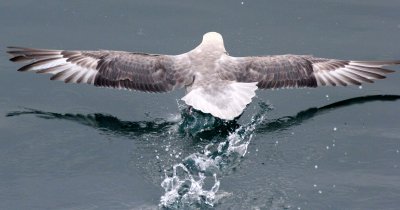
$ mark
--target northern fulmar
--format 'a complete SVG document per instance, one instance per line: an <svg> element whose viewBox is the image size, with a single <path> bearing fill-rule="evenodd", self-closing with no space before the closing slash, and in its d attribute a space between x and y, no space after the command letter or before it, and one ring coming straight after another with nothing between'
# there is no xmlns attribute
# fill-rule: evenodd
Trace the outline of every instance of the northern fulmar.
<svg viewBox="0 0 400 210"><path fill-rule="evenodd" d="M30 63L22 67L17 71L32 71L53 74L50 80L60 80L66 83L85 83L97 86L151 92L164 92L171 91L177 88L186 88L186 94L182 99L186 104L204 113L209 113L216 117L226 120L232 120L240 115L255 95L257 89L301 88L307 87L361 85L363 83L371 83L376 79L384 79L385 75L394 71L381 67L400 64L400 60L390 61L356 61L319 58L307 55L282 55L239 57L230 57L225 49L222 36L215 32L209 32L203 35L202 43L191 51L178 55L167 55L105 50L93 51L52 50L15 47L9 47L8 53L12 55L11 61L16 62L30 61Z"/></svg>

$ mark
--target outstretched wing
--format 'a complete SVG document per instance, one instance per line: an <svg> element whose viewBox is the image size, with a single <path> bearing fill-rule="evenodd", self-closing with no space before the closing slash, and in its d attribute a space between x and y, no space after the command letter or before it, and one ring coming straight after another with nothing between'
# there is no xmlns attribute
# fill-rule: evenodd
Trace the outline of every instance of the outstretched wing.
<svg viewBox="0 0 400 210"><path fill-rule="evenodd" d="M247 57L235 57L225 56L219 60L219 74L222 79L231 80L235 80L239 82L258 82L258 87L265 89L288 88L306 87L333 86L361 85L363 83L372 83L374 79L384 79L386 74L394 71L382 68L389 65L396 65L400 64L400 60L396 61L356 61L316 58L311 56L297 55L279 55L277 56Z"/></svg>
<svg viewBox="0 0 400 210"><path fill-rule="evenodd" d="M20 68L18 71L34 71L38 73L48 73L53 74L50 80L60 80L69 83L85 83L97 86L153 92L163 92L170 91L177 87L182 87L191 83L193 78L190 68L190 61L185 54L173 56L165 55L156 55L140 53L134 53L119 51L70 51L39 49L13 47L9 47L8 53L14 56L9 60L16 62L30 61L31 63Z"/></svg>

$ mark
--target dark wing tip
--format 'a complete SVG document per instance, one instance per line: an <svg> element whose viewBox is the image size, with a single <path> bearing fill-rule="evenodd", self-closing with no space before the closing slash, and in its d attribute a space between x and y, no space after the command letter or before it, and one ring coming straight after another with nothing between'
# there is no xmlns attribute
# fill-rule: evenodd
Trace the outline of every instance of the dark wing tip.
<svg viewBox="0 0 400 210"><path fill-rule="evenodd" d="M16 56L9 59L10 61L15 62L20 62L27 61L31 60L31 59L24 56L18 55L20 56Z"/></svg>
<svg viewBox="0 0 400 210"><path fill-rule="evenodd" d="M8 46L5 48L12 49L23 49L25 48L14 46Z"/></svg>
<svg viewBox="0 0 400 210"><path fill-rule="evenodd" d="M386 60L381 61L350 61L352 62L365 65L378 66L385 66L400 65L400 60Z"/></svg>
<svg viewBox="0 0 400 210"><path fill-rule="evenodd" d="M24 51L28 50L27 49L27 48L18 47L14 46L8 46L5 48L9 49L5 52L8 54L12 56L9 60L13 62L20 62L30 60L32 60L25 57L27 56L24 56Z"/></svg>
<svg viewBox="0 0 400 210"><path fill-rule="evenodd" d="M365 63L378 64L379 66L379 64L387 66L395 65L399 65L400 64L400 60L388 60L386 61L365 61Z"/></svg>
<svg viewBox="0 0 400 210"><path fill-rule="evenodd" d="M11 56L11 58L9 60L13 62L20 62L28 60L30 60L31 59L27 59L23 54L20 53L22 52L21 49L23 48L8 46L7 49L10 49L5 52ZM19 50L16 50L17 49Z"/></svg>
<svg viewBox="0 0 400 210"><path fill-rule="evenodd" d="M7 51L6 52L10 54L12 54L14 52L21 52L29 50L33 51L31 50L37 50L32 48L28 48L13 46L8 46L6 47Z"/></svg>
<svg viewBox="0 0 400 210"><path fill-rule="evenodd" d="M17 70L17 71L22 72L28 71L31 67L30 63L29 65L22 66L22 67Z"/></svg>
<svg viewBox="0 0 400 210"><path fill-rule="evenodd" d="M381 67L389 66L400 65L400 60L388 60L386 61L351 61L353 62L355 66L359 67L360 66L365 68L371 68L375 70L380 73L387 74L396 72L396 71L391 69L383 68Z"/></svg>
<svg viewBox="0 0 400 210"><path fill-rule="evenodd" d="M7 48L7 49L6 53L14 56L21 50L21 48L10 46L5 47ZM12 61L11 58L10 60Z"/></svg>
<svg viewBox="0 0 400 210"><path fill-rule="evenodd" d="M17 46L8 46L5 48L9 49L7 51L7 53L11 53L12 54L13 52L17 53L17 52L21 53L26 51L33 52L57 52L61 50L44 49L36 48L19 47Z"/></svg>
<svg viewBox="0 0 400 210"><path fill-rule="evenodd" d="M382 69L386 71L386 73L392 73L397 72L395 70L387 69ZM399 64L400 64L400 63L399 62Z"/></svg>

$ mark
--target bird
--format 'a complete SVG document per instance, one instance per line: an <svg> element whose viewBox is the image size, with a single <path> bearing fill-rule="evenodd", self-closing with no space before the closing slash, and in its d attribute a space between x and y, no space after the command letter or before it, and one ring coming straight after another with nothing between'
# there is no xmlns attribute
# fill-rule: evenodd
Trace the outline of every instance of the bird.
<svg viewBox="0 0 400 210"><path fill-rule="evenodd" d="M256 89L315 88L325 86L337 86L360 85L364 83L372 83L377 79L384 79L385 75L394 71L382 67L400 64L400 60L382 61L362 61L344 60L314 57L310 55L292 55L294 54L239 57L230 56L225 48L222 35L216 32L209 32L204 34L201 43L191 51L176 55L151 54L138 52L114 51L106 50L88 51L66 50L56 50L16 47L8 47L7 53L11 54L10 62L30 62L17 70L31 72L52 74L50 80L60 80L66 83L85 83L100 87L105 87L159 93L171 91L180 88L186 88L186 95L181 99L190 107L202 112L227 121L238 118L255 95Z"/></svg>

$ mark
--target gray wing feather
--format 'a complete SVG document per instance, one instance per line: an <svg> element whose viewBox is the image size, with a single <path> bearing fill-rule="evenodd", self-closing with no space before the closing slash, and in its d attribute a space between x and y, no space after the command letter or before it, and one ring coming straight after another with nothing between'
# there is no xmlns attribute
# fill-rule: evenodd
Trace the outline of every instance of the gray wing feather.
<svg viewBox="0 0 400 210"><path fill-rule="evenodd" d="M144 91L157 92L161 92L173 90L176 87L181 87L190 83L193 79L190 70L190 61L184 56L176 56L154 55L134 53L125 53L104 58L99 61L98 66L99 73L94 82L94 84L98 86L119 87Z"/></svg>
<svg viewBox="0 0 400 210"><path fill-rule="evenodd" d="M178 87L182 87L192 82L193 78L190 68L190 61L185 54L175 56L125 52L121 51L68 51L10 47L11 50L7 52L13 56L10 60L14 62L18 62L31 61L31 63L20 68L18 71L35 71L38 73L48 73L53 74L51 80L60 80L69 83L85 83L92 84L96 86L137 90L149 92L163 92L170 91Z"/></svg>
<svg viewBox="0 0 400 210"><path fill-rule="evenodd" d="M244 57L234 57L226 56L219 61L219 74L222 79L231 80L235 80L239 82L258 82L258 87L265 89L288 88L307 87L330 86L336 86L359 85L363 83L370 83L377 79L384 79L385 75L394 71L382 68L383 66L400 64L400 61L353 61L330 59L320 58L304 55L278 55L276 56Z"/></svg>

